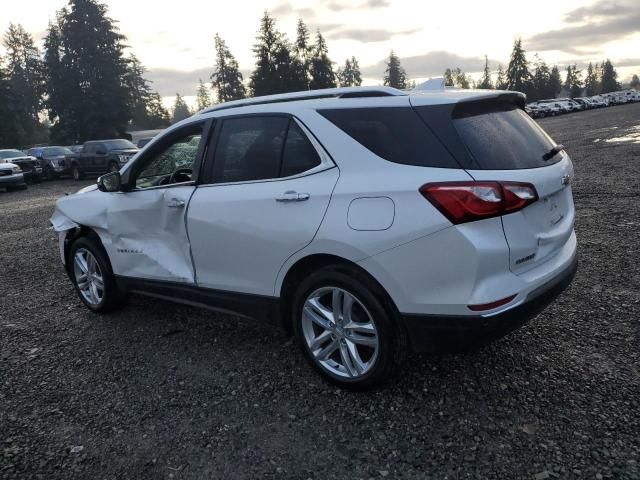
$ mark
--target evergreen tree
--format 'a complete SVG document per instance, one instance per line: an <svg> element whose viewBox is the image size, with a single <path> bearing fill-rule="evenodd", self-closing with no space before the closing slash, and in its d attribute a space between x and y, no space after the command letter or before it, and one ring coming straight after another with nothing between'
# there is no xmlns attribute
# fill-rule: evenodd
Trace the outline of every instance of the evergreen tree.
<svg viewBox="0 0 640 480"><path fill-rule="evenodd" d="M296 39L293 49L293 53L296 63L294 67L296 70L297 83L303 84L304 89L308 89L311 78L311 73L312 47L309 42L310 40L310 34L306 25L302 19L299 19L297 24Z"/></svg>
<svg viewBox="0 0 640 480"><path fill-rule="evenodd" d="M549 81L548 98L556 98L560 92L562 88L562 83L559 69L555 64L551 70Z"/></svg>
<svg viewBox="0 0 640 480"><path fill-rule="evenodd" d="M583 85L581 76L582 76L581 70L578 70L575 64L573 66L569 65L567 68L567 74L564 86L569 92L570 97L579 97L582 91Z"/></svg>
<svg viewBox="0 0 640 480"><path fill-rule="evenodd" d="M475 88L484 89L494 89L493 84L491 78L491 72L489 67L488 58L485 54L485 65L483 70L483 74L480 81L477 85L474 85Z"/></svg>
<svg viewBox="0 0 640 480"><path fill-rule="evenodd" d="M8 74L2 65L2 61L0 61L0 119L14 119L16 115L20 110L19 104L19 100L12 90ZM0 148L14 148L19 145L23 134L20 130L20 126L19 122L2 120L0 123Z"/></svg>
<svg viewBox="0 0 640 480"><path fill-rule="evenodd" d="M124 136L131 115L129 94L124 80L127 73L127 62L123 55L125 37L119 33L114 23L107 15L107 7L94 0L69 0L69 4L59 12L55 24L50 25L46 40L47 85L49 117L52 122L51 134L57 141L80 142L91 139L119 137Z"/></svg>
<svg viewBox="0 0 640 480"><path fill-rule="evenodd" d="M630 82L629 87L633 89L640 90L640 79L637 74L633 74L632 78Z"/></svg>
<svg viewBox="0 0 640 480"><path fill-rule="evenodd" d="M528 97L528 101L535 101L552 97L553 93L551 90L551 72L547 64L536 54L535 56L534 69L529 90L527 93Z"/></svg>
<svg viewBox="0 0 640 480"><path fill-rule="evenodd" d="M346 59L344 67L338 70L337 75L338 80L341 87L345 87L360 86L362 81L359 65L355 57L352 56L351 59Z"/></svg>
<svg viewBox="0 0 640 480"><path fill-rule="evenodd" d="M16 130L19 134L16 145L24 145L41 142L47 140L48 133L39 120L39 113L42 108L45 84L44 75L44 65L42 61L40 52L35 45L32 36L24 30L22 26L10 23L2 42L6 50L6 63L8 79L13 97L14 109L12 120L16 125Z"/></svg>
<svg viewBox="0 0 640 480"><path fill-rule="evenodd" d="M507 84L506 75L501 64L499 64L497 73L496 84L496 89L501 90L506 90L507 88Z"/></svg>
<svg viewBox="0 0 640 480"><path fill-rule="evenodd" d="M384 85L400 89L407 89L407 76L405 70L401 65L399 57L391 50L387 63L387 67L385 71L384 81Z"/></svg>
<svg viewBox="0 0 640 480"><path fill-rule="evenodd" d="M212 102L210 93L209 88L205 85L201 79L199 79L199 84L196 95L197 105L197 110L200 111L205 109L211 106Z"/></svg>
<svg viewBox="0 0 640 480"><path fill-rule="evenodd" d="M507 68L506 77L507 89L523 92L525 92L529 89L530 76L526 54L523 48L521 39L519 38L514 43L512 52L509 64Z"/></svg>
<svg viewBox="0 0 640 480"><path fill-rule="evenodd" d="M243 81L243 77L239 70L239 66L237 61L228 48L225 41L216 33L215 38L216 62L215 69L210 78L212 83L212 87L216 89L217 93L217 99L219 103L245 98L246 94L246 90Z"/></svg>
<svg viewBox="0 0 640 480"><path fill-rule="evenodd" d="M586 95L589 96L597 95L600 91L600 84L597 72L598 68L597 63L594 69L594 65L590 62L587 68L587 74L585 80Z"/></svg>
<svg viewBox="0 0 640 480"><path fill-rule="evenodd" d="M609 59L606 59L602 64L602 78L601 82L602 86L602 93L606 93L621 90L621 85L617 80L618 76L617 72Z"/></svg>
<svg viewBox="0 0 640 480"><path fill-rule="evenodd" d="M188 106L182 96L177 92L174 103L172 117L171 122L175 123L180 121L191 116L191 112Z"/></svg>
<svg viewBox="0 0 640 480"><path fill-rule="evenodd" d="M152 91L148 81L143 76L145 69L137 57L132 54L127 60L127 70L124 77L124 83L126 86L129 97L129 102L131 113L131 129L150 129L163 128L169 125L169 117L167 112L158 101L159 97L158 93Z"/></svg>
<svg viewBox="0 0 640 480"><path fill-rule="evenodd" d="M466 89L470 89L470 84L469 79L465 73L458 67L453 72L454 81L454 85L459 88Z"/></svg>
<svg viewBox="0 0 640 480"><path fill-rule="evenodd" d="M449 86L451 87L455 86L455 81L454 79L452 70L448 67L443 74L444 78L445 86Z"/></svg>
<svg viewBox="0 0 640 480"><path fill-rule="evenodd" d="M318 29L316 36L316 40L311 61L311 80L309 84L310 89L314 90L317 89L332 88L336 87L336 76L333 70L333 63L328 56L328 48L324 38Z"/></svg>

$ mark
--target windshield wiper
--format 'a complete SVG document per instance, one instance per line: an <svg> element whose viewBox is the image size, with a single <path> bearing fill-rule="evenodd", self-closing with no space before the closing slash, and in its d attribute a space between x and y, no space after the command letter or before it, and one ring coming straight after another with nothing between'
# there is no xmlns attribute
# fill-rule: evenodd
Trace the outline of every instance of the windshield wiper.
<svg viewBox="0 0 640 480"><path fill-rule="evenodd" d="M558 144L542 156L543 160L548 161L560 152L564 150L564 145L560 144Z"/></svg>

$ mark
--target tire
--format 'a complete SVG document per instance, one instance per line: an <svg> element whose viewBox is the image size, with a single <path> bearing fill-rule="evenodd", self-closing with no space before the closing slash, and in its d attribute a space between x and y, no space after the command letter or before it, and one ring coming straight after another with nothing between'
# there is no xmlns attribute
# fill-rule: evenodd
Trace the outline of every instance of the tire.
<svg viewBox="0 0 640 480"><path fill-rule="evenodd" d="M98 313L109 313L121 308L126 302L126 294L118 289L112 269L106 253L101 245L96 239L89 236L76 239L69 250L67 261L67 267L69 275L81 301L92 311ZM88 276L91 280L87 282L83 282ZM92 275L87 275L88 271Z"/></svg>
<svg viewBox="0 0 640 480"><path fill-rule="evenodd" d="M295 336L307 360L324 378L339 386L355 390L367 389L383 383L389 379L395 370L397 357L395 350L398 346L393 312L382 303L385 293L363 274L354 268L339 266L327 266L311 274L300 283L293 297L291 308ZM349 313L350 323L345 315L319 314L323 310L336 312L335 304Z"/></svg>
<svg viewBox="0 0 640 480"><path fill-rule="evenodd" d="M79 168L77 164L73 164L71 168L71 172L72 176L75 181L79 181L83 179L84 176L82 172Z"/></svg>

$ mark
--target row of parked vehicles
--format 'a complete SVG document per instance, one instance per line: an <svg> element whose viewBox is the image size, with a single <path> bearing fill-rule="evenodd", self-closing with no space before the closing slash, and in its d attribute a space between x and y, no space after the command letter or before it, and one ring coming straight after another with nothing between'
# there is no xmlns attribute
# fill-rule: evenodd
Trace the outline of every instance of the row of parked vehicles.
<svg viewBox="0 0 640 480"><path fill-rule="evenodd" d="M85 176L98 175L110 172L117 171L130 160L149 139L141 139L136 146L127 139L110 139L102 140L86 141L83 145L63 146L45 146L29 148L25 151L16 149L6 149L0 150L0 187L8 189L26 189L28 183L39 183L43 180L69 176L76 180L82 180Z"/></svg>
<svg viewBox="0 0 640 480"><path fill-rule="evenodd" d="M640 92L633 89L586 97L572 98L564 98L546 99L528 103L525 107L526 112L534 118L551 116L591 109L623 104L640 101Z"/></svg>

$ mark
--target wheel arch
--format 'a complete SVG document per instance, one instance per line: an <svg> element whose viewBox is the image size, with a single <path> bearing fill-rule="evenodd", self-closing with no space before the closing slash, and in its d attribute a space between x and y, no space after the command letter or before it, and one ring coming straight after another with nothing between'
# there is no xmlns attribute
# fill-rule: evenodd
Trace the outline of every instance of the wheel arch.
<svg viewBox="0 0 640 480"><path fill-rule="evenodd" d="M85 225L79 225L78 227L68 230L64 240L64 250L65 268L68 274L72 273L70 270L71 262L69 258L71 247L75 240L84 237L88 238L96 242L97 246L103 250L110 267L112 270L112 265L108 254L100 236L94 229Z"/></svg>
<svg viewBox="0 0 640 480"><path fill-rule="evenodd" d="M309 274L321 268L328 266L334 266L339 270L352 274L356 273L362 278L370 289L383 300L383 304L393 318L394 323L398 324L397 320L399 315L397 306L389 294L379 281L368 271L353 261L340 256L324 253L313 253L299 259L291 265L284 276L279 288L280 305L282 326L288 334L293 332L293 319L290 312L291 302L294 296L296 286Z"/></svg>

